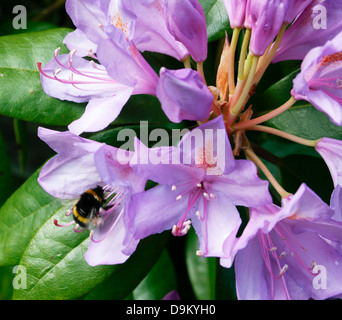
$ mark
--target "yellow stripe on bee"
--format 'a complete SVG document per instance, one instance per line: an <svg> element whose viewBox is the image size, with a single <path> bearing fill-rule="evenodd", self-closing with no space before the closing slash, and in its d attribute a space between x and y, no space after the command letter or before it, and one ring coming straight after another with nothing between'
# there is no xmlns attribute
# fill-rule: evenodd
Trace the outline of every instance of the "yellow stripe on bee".
<svg viewBox="0 0 342 320"><path fill-rule="evenodd" d="M84 192L92 195L93 195L97 201L101 203L102 202L102 198L99 197L99 196L94 190L90 189Z"/></svg>
<svg viewBox="0 0 342 320"><path fill-rule="evenodd" d="M76 205L73 209L73 213L76 218L81 222L85 224L89 223L89 219L88 219L85 217L81 216L77 210L77 209Z"/></svg>

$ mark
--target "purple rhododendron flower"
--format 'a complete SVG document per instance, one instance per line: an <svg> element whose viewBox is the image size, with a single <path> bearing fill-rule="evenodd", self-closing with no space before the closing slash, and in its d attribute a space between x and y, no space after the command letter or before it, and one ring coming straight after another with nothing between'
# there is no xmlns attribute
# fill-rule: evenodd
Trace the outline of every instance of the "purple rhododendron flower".
<svg viewBox="0 0 342 320"><path fill-rule="evenodd" d="M207 57L207 30L205 16L203 9L197 0L165 0L165 10L167 17L167 27L176 40L182 43L196 62L203 62Z"/></svg>
<svg viewBox="0 0 342 320"><path fill-rule="evenodd" d="M214 98L211 92L203 81L202 76L197 71L190 69L169 70L163 67L160 71L160 79L157 88L157 96L161 104L162 109L171 121L177 123L183 120L205 121L209 117Z"/></svg>
<svg viewBox="0 0 342 320"><path fill-rule="evenodd" d="M342 141L325 137L321 139L316 143L316 150L322 157L326 163L328 167L332 177L335 188L338 185L342 186Z"/></svg>
<svg viewBox="0 0 342 320"><path fill-rule="evenodd" d="M124 155L118 151L120 150L105 144L82 138L69 132L59 132L39 127L38 133L39 137L58 153L44 165L39 175L38 182L44 190L53 196L62 199L76 199L87 190L99 186L103 188L106 197L110 206L107 210L100 211L91 226L90 241L85 257L86 261L93 266L103 264L116 264L125 262L134 251L139 241L134 239L127 225L126 217L132 194L143 191L145 187L146 180L136 175L127 162L129 155ZM72 225L73 221L65 224L65 226ZM80 232L76 226L75 231Z"/></svg>
<svg viewBox="0 0 342 320"><path fill-rule="evenodd" d="M331 245L331 242L342 244L342 224L332 219L334 213L332 209L319 198L313 191L303 184L296 193L287 199L283 199L281 208L274 205L250 209L250 219L240 238L234 241L233 251L237 252L235 264L237 295L239 299L326 299L342 292L342 270L340 266L342 262L341 246ZM221 265L230 266L232 261L228 259L221 259ZM324 285L324 290L319 290L320 285Z"/></svg>
<svg viewBox="0 0 342 320"><path fill-rule="evenodd" d="M135 23L135 16L121 5L121 1L101 2L70 0L66 3L67 11L77 28L74 32L66 37L66 42L71 51L69 55L58 56L59 50L55 51L54 58L43 68L38 64L41 75L42 87L47 94L55 98L77 102L89 102L82 117L69 125L69 130L74 133L79 134L85 131L97 131L105 128L118 116L131 94L150 94L155 95L155 91L158 80L158 76L142 56L132 41ZM81 58L87 52L90 57L99 61L101 65L93 61L89 61ZM75 37L80 36L79 40ZM115 56L115 60L111 57Z"/></svg>
<svg viewBox="0 0 342 320"><path fill-rule="evenodd" d="M320 0L311 1L295 1L303 4L308 6L305 9L285 32L279 47L274 57L273 62L276 62L288 60L303 60L308 52L315 47L324 45L327 40L333 38L341 31L342 21L340 18L340 14L342 7L342 1ZM326 16L322 15L322 7ZM324 19L326 24L322 25ZM306 4L310 2L309 5Z"/></svg>
<svg viewBox="0 0 342 320"><path fill-rule="evenodd" d="M138 175L157 182L159 185L147 191L133 196L130 209L132 231L137 239L142 239L152 234L171 229L174 236L181 236L186 234L192 223L199 238L199 250L197 254L203 256L222 256L222 246L226 238L239 229L241 220L235 205L257 206L272 202L268 189L268 183L258 177L255 165L247 160L235 160L227 137L222 117L218 117L185 134L177 147L162 147L149 149L137 139L135 145L135 155L131 161L132 168ZM190 143L195 139L196 144Z"/></svg>
<svg viewBox="0 0 342 320"><path fill-rule="evenodd" d="M264 54L268 46L271 44L278 33L285 19L287 6L285 4L283 0L272 0L274 1L266 0L249 0L247 2L244 26L252 30L250 42L250 49L253 54L257 56L260 56Z"/></svg>
<svg viewBox="0 0 342 320"><path fill-rule="evenodd" d="M328 42L323 46L312 49L305 57L301 66L301 71L296 77L293 82L293 89L291 93L294 98L298 100L306 100L313 104L314 107L327 114L332 122L338 125L342 126L342 80L341 76L342 68L342 31L335 38Z"/></svg>
<svg viewBox="0 0 342 320"><path fill-rule="evenodd" d="M173 57L181 61L182 61L190 54L183 44L175 39L171 34L167 27L167 16L169 13L165 8L165 1L155 0L144 0L140 1L130 0L122 0L122 2L127 9L136 15L135 27L133 39L134 43L140 51L149 51L162 53Z"/></svg>

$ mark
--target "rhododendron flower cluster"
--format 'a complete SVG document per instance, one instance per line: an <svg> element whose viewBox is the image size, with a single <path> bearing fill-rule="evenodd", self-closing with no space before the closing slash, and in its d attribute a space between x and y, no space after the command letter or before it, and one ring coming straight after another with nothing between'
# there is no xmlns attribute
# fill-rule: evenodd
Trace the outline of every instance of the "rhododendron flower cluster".
<svg viewBox="0 0 342 320"><path fill-rule="evenodd" d="M337 7L328 14L334 27L323 31L323 36L314 36L310 18L317 1L263 0L223 1L233 32L226 33L215 72L217 82L208 81L205 65L208 55L208 38L205 12L198 0L118 0L96 1L66 0L66 9L76 28L63 40L71 53L62 54L56 49L50 62L44 65L38 62L42 86L46 94L59 99L87 103L84 113L63 132L40 128L38 134L57 154L42 167L38 181L46 192L60 199L78 199L87 190L101 187L104 193L102 206L90 223L89 246L84 256L89 265L122 264L134 253L140 241L152 235L169 230L171 237L186 237L192 227L198 238L198 247L195 253L203 259L216 256L223 268L235 268L237 295L239 299L326 299L342 294L342 196L342 141L329 137L309 139L269 126L269 121L281 116L298 102L304 101L325 115L337 126L342 126L342 31L337 12L342 8L341 1L322 1L323 5ZM253 131L276 136L311 148L327 165L334 188L330 203L325 202L303 180L296 191L286 189L262 159L263 152L250 137ZM112 125L131 97L139 95L154 96L170 123L187 123L187 129L176 144L170 146L168 141L154 145L140 137L131 137L131 144L119 147L92 140L88 133L104 130ZM303 61L293 81L288 100L266 112L253 105L253 98L272 63L295 59ZM176 59L178 68L154 67L147 58L146 52L153 52ZM66 217L61 216L54 221L57 227L74 225L74 231L81 232L82 228L70 217L75 211L72 206ZM326 289L321 291L315 287L315 278L325 276ZM241 206L247 210L247 218L241 214Z"/></svg>

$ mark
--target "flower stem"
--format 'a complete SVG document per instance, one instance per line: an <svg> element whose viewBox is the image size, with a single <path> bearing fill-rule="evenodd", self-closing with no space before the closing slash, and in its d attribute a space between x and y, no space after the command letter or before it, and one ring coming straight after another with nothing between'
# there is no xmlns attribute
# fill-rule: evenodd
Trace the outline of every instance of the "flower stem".
<svg viewBox="0 0 342 320"><path fill-rule="evenodd" d="M191 68L191 62L190 55L188 55L184 58L183 63L185 68Z"/></svg>
<svg viewBox="0 0 342 320"><path fill-rule="evenodd" d="M203 64L203 62L198 62L197 65L197 70L202 76L204 83L207 84L204 73Z"/></svg>
<svg viewBox="0 0 342 320"><path fill-rule="evenodd" d="M251 34L251 29L246 29L243 41L241 48L240 56L239 60L238 71L238 78L242 80L245 78L245 74L244 73L246 56L248 48L249 41Z"/></svg>
<svg viewBox="0 0 342 320"><path fill-rule="evenodd" d="M297 143L300 144L311 147L316 147L316 145L319 140L310 140L299 137L285 132L277 129L265 126L260 125L257 125L249 127L248 126L247 130L259 131L272 134L289 140Z"/></svg>
<svg viewBox="0 0 342 320"><path fill-rule="evenodd" d="M238 114L241 110L249 95L249 92L252 86L255 73L258 62L259 56L252 56L250 71L249 71L247 80L243 89L237 101L232 107L230 111L233 115L237 116Z"/></svg>
<svg viewBox="0 0 342 320"><path fill-rule="evenodd" d="M272 174L267 167L262 161L254 152L251 148L248 148L244 150L246 157L248 158L255 163L258 168L264 173L266 177L278 193L282 198L285 198L291 195L291 194L286 191L278 182Z"/></svg>
<svg viewBox="0 0 342 320"><path fill-rule="evenodd" d="M231 43L229 52L228 67L228 78L229 90L230 94L233 94L235 89L235 74L234 70L235 58L235 54L239 36L241 29L242 28L234 28Z"/></svg>
<svg viewBox="0 0 342 320"><path fill-rule="evenodd" d="M274 110L266 114L248 121L238 123L233 126L233 129L244 129L261 123L271 119L279 115L287 110L292 106L293 106L296 101L291 95L291 98L285 103L281 106Z"/></svg>

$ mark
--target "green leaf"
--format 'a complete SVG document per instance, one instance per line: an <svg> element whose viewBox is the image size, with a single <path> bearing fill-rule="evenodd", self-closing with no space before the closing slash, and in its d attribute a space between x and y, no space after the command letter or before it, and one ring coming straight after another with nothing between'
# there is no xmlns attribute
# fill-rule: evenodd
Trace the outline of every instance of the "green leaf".
<svg viewBox="0 0 342 320"><path fill-rule="evenodd" d="M53 58L53 52L57 47L61 47L61 54L68 52L66 48L63 44L63 38L72 30L64 28L59 28L45 31L7 36L0 37L0 114L15 118L22 120L31 121L51 125L67 125L74 120L80 117L84 110L84 104L77 104L52 98L45 94L41 86L40 77L36 62L40 62L44 65Z"/></svg>
<svg viewBox="0 0 342 320"><path fill-rule="evenodd" d="M211 257L207 258L203 258L196 255L196 251L198 250L198 239L192 228L188 233L187 237L186 250L186 261L190 280L194 290L197 299L202 300L214 300L215 298L216 260L216 258Z"/></svg>
<svg viewBox="0 0 342 320"><path fill-rule="evenodd" d="M270 120L265 123L267 125L303 138L310 139L318 139L324 137L328 137L336 139L342 139L342 128L333 124L327 116L323 112L319 111L306 101L302 100L297 102L290 109ZM284 104L291 96L290 92L293 86L293 80L299 71L297 68L296 70L287 75L259 95L256 95L251 101L256 116L257 116L270 111Z"/></svg>
<svg viewBox="0 0 342 320"><path fill-rule="evenodd" d="M92 300L100 296L102 300L107 297L120 299L126 297L139 283L146 275L158 259L168 240L168 234L156 235L141 241L137 249L127 262L121 265L92 267L87 264L84 258L84 254L87 249L89 241L89 232L74 233L71 227L59 228L54 225L53 220L73 219L71 217L63 218L72 205L72 201L63 201L50 196L37 183L38 170L9 198L0 210L0 265L20 265L26 268L26 288L19 288L14 290L13 299L73 299L88 295Z"/></svg>
<svg viewBox="0 0 342 320"><path fill-rule="evenodd" d="M199 0L200 4L201 4L205 14L206 18L208 38L209 42L219 39L225 36L225 30L231 30L227 13L224 4L221 0Z"/></svg>
<svg viewBox="0 0 342 320"><path fill-rule="evenodd" d="M167 294L171 291L177 289L177 284L175 272L174 267L167 250L164 250L156 263L148 274L133 292L133 296L134 300L160 300Z"/></svg>
<svg viewBox="0 0 342 320"><path fill-rule="evenodd" d="M162 232L164 233L152 235L140 241L137 249L129 259L123 265L118 265L114 272L104 281L94 288L90 293L85 296L85 300L99 300L110 299L112 300L123 299L136 288L139 283L145 278L148 273L158 260L168 242L170 235L169 231Z"/></svg>
<svg viewBox="0 0 342 320"><path fill-rule="evenodd" d="M9 160L7 156L7 153L6 146L0 130L0 208L2 205L11 193L13 191L14 185L13 180L11 174L11 169Z"/></svg>
<svg viewBox="0 0 342 320"><path fill-rule="evenodd" d="M61 202L43 191L37 182L38 170L18 189L13 194L5 203L0 210L0 265L14 265L18 264L26 247L32 238L46 220L57 211L65 208Z"/></svg>
<svg viewBox="0 0 342 320"><path fill-rule="evenodd" d="M342 128L332 123L328 117L324 113L319 111L305 101L299 101L296 105L282 114L266 122L267 125L303 138L314 140L324 137L327 137L342 140Z"/></svg>

